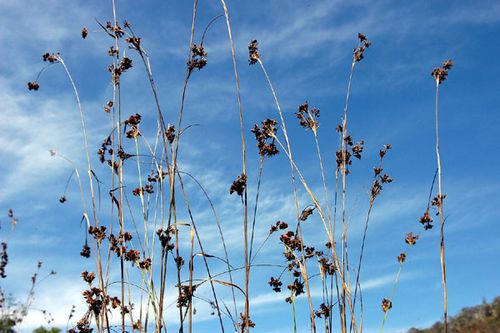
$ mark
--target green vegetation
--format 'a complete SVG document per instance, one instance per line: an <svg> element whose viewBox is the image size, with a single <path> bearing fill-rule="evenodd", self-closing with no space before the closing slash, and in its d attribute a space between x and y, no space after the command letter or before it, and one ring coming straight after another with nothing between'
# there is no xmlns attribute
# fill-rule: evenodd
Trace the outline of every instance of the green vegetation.
<svg viewBox="0 0 500 333"><path fill-rule="evenodd" d="M493 333L500 332L500 296L494 299L491 303L484 302L483 304L472 307L462 309L458 315L450 318L448 324L448 332L453 333ZM438 322L431 327L426 329L419 329L413 328L408 331L408 333L437 333L443 332L444 323Z"/></svg>
<svg viewBox="0 0 500 333"><path fill-rule="evenodd" d="M40 327L34 330L33 329L33 333L57 333L61 332L61 329L57 328L55 328L47 329L42 326L40 326Z"/></svg>

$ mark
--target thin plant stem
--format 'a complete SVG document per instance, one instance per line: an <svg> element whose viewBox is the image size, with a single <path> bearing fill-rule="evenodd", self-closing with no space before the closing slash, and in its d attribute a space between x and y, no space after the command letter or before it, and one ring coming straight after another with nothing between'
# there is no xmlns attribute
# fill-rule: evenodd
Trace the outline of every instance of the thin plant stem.
<svg viewBox="0 0 500 333"><path fill-rule="evenodd" d="M259 160L259 172L257 186L255 201L255 203L253 215L251 232L250 245L249 255L250 261L251 263L252 257L253 247L254 235L258 205L262 175L263 169L263 164L264 158L262 155Z"/></svg>
<svg viewBox="0 0 500 333"><path fill-rule="evenodd" d="M447 289L445 257L445 249L444 226L445 221L443 209L444 201L442 189L442 176L441 159L439 143L439 109L438 105L439 99L439 88L440 80L436 78L436 88L435 111L435 118L436 140L436 147L438 183L438 204L440 223L440 258L442 278L443 292L443 299L444 333L448 333L447 306Z"/></svg>
<svg viewBox="0 0 500 333"><path fill-rule="evenodd" d="M375 200L378 195L370 194L369 206L365 222L365 226L362 239L359 259L358 260L358 265L356 273L355 292L354 290L353 306L355 307L357 296L358 286L360 286L360 278L362 263L363 256L366 243L367 232L371 214ZM384 155L380 155L379 169L382 170L383 156ZM377 173L374 176L374 183L377 178ZM352 330L352 324L351 327Z"/></svg>
<svg viewBox="0 0 500 333"><path fill-rule="evenodd" d="M179 183L182 191L188 212L189 217L191 221L192 228L196 237L203 259L211 287L215 305L221 328L222 333L225 332L220 310L218 299L213 282L212 276L205 253L204 249L203 244L193 216L184 186L181 175L177 173L179 179ZM192 281L192 275L191 278Z"/></svg>
<svg viewBox="0 0 500 333"><path fill-rule="evenodd" d="M273 96L278 112L281 122L286 145L287 154L290 160L291 176L293 188L294 200L296 211L297 223L297 232L301 234L300 230L299 207L296 185L295 180L295 172L291 148L286 126L280 104L275 90L271 80L267 71L261 59L259 57L257 60L265 76ZM304 277L303 276L306 287L306 291L308 298L311 326L313 332L317 331L316 330L315 323L315 318L311 294L307 277L307 268L305 260L304 255L303 256ZM303 247L301 250L302 254L304 254Z"/></svg>
<svg viewBox="0 0 500 333"><path fill-rule="evenodd" d="M344 113L342 127L342 144L341 148L342 158L341 170L342 202L342 234L341 249L342 257L341 264L342 276L346 276L347 250L347 232L346 209L346 190L347 146L346 142L347 132L347 120L349 100L352 80L356 62L353 60L349 77L347 90L344 109ZM342 332L345 333L347 329L347 321L345 308L346 296L346 291L344 287L342 290L342 302L339 304L342 310L341 319L341 324ZM344 279L343 283L346 284ZM354 316L350 317L354 319Z"/></svg>
<svg viewBox="0 0 500 333"><path fill-rule="evenodd" d="M399 281L402 269L403 263L400 263L397 275L394 283L392 288L391 295L389 299L389 300L392 306L392 301L394 297L396 289L396 287ZM388 313L390 310L389 309L386 311L384 311L384 315L380 330L380 333L383 333L384 326L388 315Z"/></svg>
<svg viewBox="0 0 500 333"><path fill-rule="evenodd" d="M232 272L226 243L220 222L219 218L216 211L212 201L210 197L205 189L197 179L191 174L187 172L178 171L179 174L185 174L191 178L200 188L204 194L210 206L215 219L218 230L220 235L225 257L225 261L228 268L228 272L231 284L234 284ZM234 287L231 288L232 292L233 303L235 318L237 318L237 309L235 292L234 291Z"/></svg>
<svg viewBox="0 0 500 333"><path fill-rule="evenodd" d="M242 165L242 174L246 176L247 172L246 167L247 163L246 158L246 149L244 132L243 111L241 100L241 92L237 67L235 48L229 16L229 12L225 0L220 0L223 8L231 50L237 95L237 100L238 106L240 127L241 143ZM245 274L245 305L244 307L245 331L249 332L250 325L249 284L250 271L248 245L248 203L247 190L245 186L243 193L243 207L244 245L245 265L246 269Z"/></svg>

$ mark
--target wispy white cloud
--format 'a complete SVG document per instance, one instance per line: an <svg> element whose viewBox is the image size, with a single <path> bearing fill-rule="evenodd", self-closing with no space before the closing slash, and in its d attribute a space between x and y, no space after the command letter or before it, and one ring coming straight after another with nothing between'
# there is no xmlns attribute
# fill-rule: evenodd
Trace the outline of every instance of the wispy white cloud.
<svg viewBox="0 0 500 333"><path fill-rule="evenodd" d="M4 120L0 126L0 143L2 147L2 157L9 163L3 163L0 178L3 185L0 194L3 200L9 197L17 196L31 188L36 188L42 184L47 185L46 180L54 178L64 164L50 157L49 150L55 147L70 154L81 147L80 128L73 109L75 104L67 98L45 100L40 103L36 102L33 96L23 95L12 89L5 81L1 79L0 108L5 111ZM38 112L33 112L34 108Z"/></svg>

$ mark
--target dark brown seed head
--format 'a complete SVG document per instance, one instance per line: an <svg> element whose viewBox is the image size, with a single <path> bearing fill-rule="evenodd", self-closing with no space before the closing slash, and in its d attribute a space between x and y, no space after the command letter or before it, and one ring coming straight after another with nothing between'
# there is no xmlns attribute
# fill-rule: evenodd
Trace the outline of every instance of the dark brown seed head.
<svg viewBox="0 0 500 333"><path fill-rule="evenodd" d="M260 55L258 49L258 44L257 40L252 40L249 45L248 47L249 51L249 64L252 65L256 63L260 58Z"/></svg>
<svg viewBox="0 0 500 333"><path fill-rule="evenodd" d="M59 61L59 54L57 53L51 53L46 52L46 53L42 55L42 59L47 62L47 61L51 63L55 63Z"/></svg>
<svg viewBox="0 0 500 333"><path fill-rule="evenodd" d="M358 47L353 50L353 62L357 62L361 61L364 57L364 53L366 49L367 48L371 46L371 42L366 38L366 35L359 33L358 34L358 39L359 43Z"/></svg>
<svg viewBox="0 0 500 333"><path fill-rule="evenodd" d="M187 63L188 69L191 71L195 69L201 70L202 68L206 66L207 62L207 53L203 47L202 45L198 46L194 43L191 48L191 53L190 58Z"/></svg>
<svg viewBox="0 0 500 333"><path fill-rule="evenodd" d="M86 244L85 244L82 249L80 253L81 256L86 258L90 258L91 253L90 251L90 247Z"/></svg>
<svg viewBox="0 0 500 333"><path fill-rule="evenodd" d="M230 188L230 194L232 194L235 192L240 196L242 196L246 188L247 176L244 174L240 174L233 183Z"/></svg>
<svg viewBox="0 0 500 333"><path fill-rule="evenodd" d="M382 310L385 312L389 311L392 307L392 303L391 300L384 298L381 303Z"/></svg>
<svg viewBox="0 0 500 333"><path fill-rule="evenodd" d="M39 88L39 84L35 81L31 81L33 82L28 82L27 86L30 91L32 90L37 91Z"/></svg>
<svg viewBox="0 0 500 333"><path fill-rule="evenodd" d="M419 236L417 235L413 235L413 233L411 232L406 234L405 242L409 245L415 245L417 240L419 239Z"/></svg>
<svg viewBox="0 0 500 333"><path fill-rule="evenodd" d="M424 229L427 230L432 229L433 225L432 224L433 220L431 216L430 215L428 208L424 213L422 217L420 217L419 222L423 224L424 225Z"/></svg>
<svg viewBox="0 0 500 333"><path fill-rule="evenodd" d="M306 221L310 215L312 215L315 208L313 207L306 207L301 213L300 218L299 216L300 221Z"/></svg>
<svg viewBox="0 0 500 333"><path fill-rule="evenodd" d="M432 72L431 74L434 78L438 84L440 84L444 81L445 81L448 75L448 71L450 70L453 65L453 62L449 59L445 61L444 61L441 66L440 68L435 68Z"/></svg>
<svg viewBox="0 0 500 333"><path fill-rule="evenodd" d="M95 278L95 274L93 272L83 271L81 275L85 282L91 284L92 282Z"/></svg>
<svg viewBox="0 0 500 333"><path fill-rule="evenodd" d="M172 144L175 138L176 132L175 126L169 124L167 128L166 135L167 139L170 144Z"/></svg>
<svg viewBox="0 0 500 333"><path fill-rule="evenodd" d="M140 48L141 38L137 37L129 37L131 38L126 38L126 42L132 45L131 48L136 48L134 49L140 50Z"/></svg>

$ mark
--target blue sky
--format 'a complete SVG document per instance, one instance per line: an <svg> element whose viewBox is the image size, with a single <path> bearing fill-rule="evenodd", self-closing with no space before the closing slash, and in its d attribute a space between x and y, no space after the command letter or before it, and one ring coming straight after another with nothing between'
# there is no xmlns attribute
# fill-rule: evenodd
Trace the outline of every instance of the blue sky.
<svg viewBox="0 0 500 333"><path fill-rule="evenodd" d="M331 192L334 188L335 153L338 143L334 127L340 122L352 56L359 32L365 33L373 44L355 70L350 100L350 130L355 139L365 139L366 145L362 161L356 161L348 178L349 229L352 258L356 258L369 199L368 194L379 148L386 143L393 144L384 165L396 182L386 186L374 206L361 278L365 305L364 323L366 332L377 332L383 316L379 301L389 295L398 267L395 258L405 248L404 233L414 231L422 237L408 254L386 326L385 332L403 332L410 327L427 326L441 318L441 294L438 227L426 232L417 221L425 209L429 189L436 166L434 147L434 105L435 83L429 73L449 57L456 63L440 90L440 123L445 205L449 311L452 316L463 307L489 300L500 293L500 268L499 217L500 177L498 173L500 146L498 142L500 67L494 59L500 48L496 40L500 27L500 4L496 1L375 1L228 1L239 69L249 161L249 195L253 198L259 162L250 127L268 117L278 118L273 98L259 66L248 66L248 41L258 39L263 61L273 81L285 115L297 164L315 191L322 192L312 135L299 127L293 112L305 101L321 110L319 136ZM106 21L112 18L110 1L68 1L4 0L0 6L0 43L4 54L0 67L0 108L3 120L0 124L0 178L1 240L7 240L10 260L2 287L16 297L25 297L36 263L43 260L45 273L54 268L58 273L40 285L25 330L44 322L38 308L51 312L57 325L64 328L72 304L83 312L81 270L93 270L93 262L78 256L86 233L80 222L82 208L77 185L70 182L67 204L58 203L72 168L64 160L49 156L52 148L74 161L84 175L86 166L78 112L70 86L61 66L53 66L41 75L39 92L28 92L26 86L44 65L40 56L46 52L61 52L80 90L93 153L110 131L110 117L102 111L113 90L107 73L109 40L94 20ZM187 92L184 125L194 125L184 135L180 149L180 168L194 175L208 190L222 223L235 267L243 264L240 199L228 195L228 188L241 169L238 117L230 51L223 19L212 25L205 40L209 65L192 75ZM119 21L129 20L149 54L163 109L169 122L176 123L188 49L192 4L188 1L117 1ZM295 212L285 153L265 161L256 235L257 245L266 237L269 226L277 220L292 221ZM279 268L255 268L251 291L255 332L291 332L290 307L266 285L269 277L278 274ZM125 50L135 63L122 82L124 114L141 113L145 129L155 130L155 108L144 70L132 50ZM195 183L186 182L191 203L209 253L223 254L210 211ZM212 18L222 13L219 1L199 2L195 41L199 41L204 27ZM275 234L255 262L262 264L282 264L281 247ZM195 326L200 332L217 326L206 305L199 303ZM325 241L319 219L312 219L305 228L313 244ZM307 332L308 325L305 297L301 296L299 316L299 332ZM10 229L7 211L11 207L19 221L15 230ZM302 208L312 203L303 190L298 191ZM98 175L108 175L93 155ZM86 41L79 37L83 26L91 31ZM229 298L229 293L221 287L221 296ZM103 215L110 204L104 202ZM200 260L200 276L205 274ZM210 296L208 288L199 292Z"/></svg>

